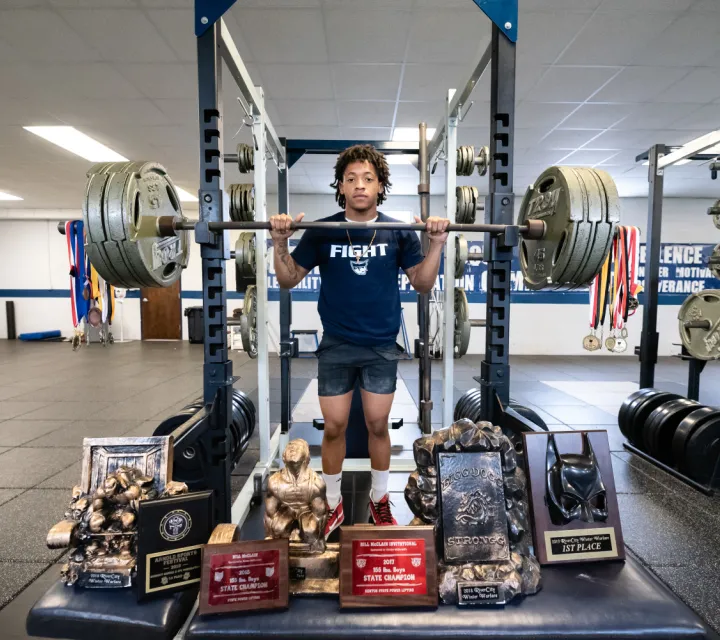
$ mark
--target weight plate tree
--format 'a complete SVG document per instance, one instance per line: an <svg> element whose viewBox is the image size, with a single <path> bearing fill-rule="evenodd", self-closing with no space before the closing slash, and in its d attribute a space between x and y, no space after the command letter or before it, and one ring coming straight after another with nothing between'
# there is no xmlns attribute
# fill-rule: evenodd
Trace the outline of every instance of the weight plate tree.
<svg viewBox="0 0 720 640"><path fill-rule="evenodd" d="M683 303L678 313L679 331L683 346L692 357L702 360L714 360L720 358L720 290L704 290L690 295Z"/></svg>
<svg viewBox="0 0 720 640"><path fill-rule="evenodd" d="M677 428L681 421L690 413L701 406L695 401L684 398L667 401L651 412L644 426L642 434L643 438L644 450L661 462L669 465L673 465L672 446L672 439Z"/></svg>

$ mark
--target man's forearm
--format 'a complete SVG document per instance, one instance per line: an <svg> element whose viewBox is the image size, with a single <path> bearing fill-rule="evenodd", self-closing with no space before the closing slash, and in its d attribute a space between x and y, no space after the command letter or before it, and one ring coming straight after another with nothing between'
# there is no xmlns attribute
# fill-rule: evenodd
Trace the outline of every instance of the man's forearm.
<svg viewBox="0 0 720 640"><path fill-rule="evenodd" d="M443 244L431 244L427 254L422 262L413 268L414 272L411 281L413 288L420 293L429 293L433 288L438 275Z"/></svg>
<svg viewBox="0 0 720 640"><path fill-rule="evenodd" d="M293 288L303 277L297 264L290 254L287 239L274 241L274 264L276 275L278 282L282 288Z"/></svg>

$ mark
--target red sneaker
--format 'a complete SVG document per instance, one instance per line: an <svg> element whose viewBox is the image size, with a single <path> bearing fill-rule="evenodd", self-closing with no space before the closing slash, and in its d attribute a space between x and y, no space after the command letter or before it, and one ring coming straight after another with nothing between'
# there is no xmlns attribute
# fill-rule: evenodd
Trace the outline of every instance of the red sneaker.
<svg viewBox="0 0 720 640"><path fill-rule="evenodd" d="M325 533L325 539L337 528L344 522L344 517L343 502L341 497L339 504L331 511L326 524Z"/></svg>
<svg viewBox="0 0 720 640"><path fill-rule="evenodd" d="M387 493L380 501L376 502L370 501L369 505L371 515L373 522L376 526L382 526L397 525L397 522L391 513L389 495Z"/></svg>

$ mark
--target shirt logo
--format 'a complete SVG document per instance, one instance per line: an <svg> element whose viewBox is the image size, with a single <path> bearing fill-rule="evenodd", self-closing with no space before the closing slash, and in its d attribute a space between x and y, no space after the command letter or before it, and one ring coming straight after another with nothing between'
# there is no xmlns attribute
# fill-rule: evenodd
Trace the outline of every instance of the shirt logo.
<svg viewBox="0 0 720 640"><path fill-rule="evenodd" d="M379 256L383 257L387 255L387 243L381 243L376 245L354 245L350 246L346 244L330 246L330 258L344 258L349 260L352 271L357 275L363 276L367 275L370 259Z"/></svg>

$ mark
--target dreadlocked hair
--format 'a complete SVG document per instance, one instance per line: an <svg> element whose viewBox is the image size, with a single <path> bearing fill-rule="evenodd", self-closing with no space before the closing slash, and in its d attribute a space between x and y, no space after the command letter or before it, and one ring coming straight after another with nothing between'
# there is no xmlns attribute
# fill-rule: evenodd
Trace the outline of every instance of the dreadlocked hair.
<svg viewBox="0 0 720 640"><path fill-rule="evenodd" d="M362 162L366 161L373 165L377 174L379 182L382 184L383 188L376 198L378 206L384 202L392 184L389 179L390 175L389 166L384 155L375 149L372 145L364 144L351 146L339 154L335 167L335 180L330 186L336 190L335 198L340 207L344 209L346 205L346 201L345 196L341 194L339 186L343 179L345 170L347 169L348 165L354 162Z"/></svg>

